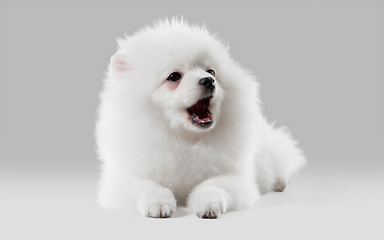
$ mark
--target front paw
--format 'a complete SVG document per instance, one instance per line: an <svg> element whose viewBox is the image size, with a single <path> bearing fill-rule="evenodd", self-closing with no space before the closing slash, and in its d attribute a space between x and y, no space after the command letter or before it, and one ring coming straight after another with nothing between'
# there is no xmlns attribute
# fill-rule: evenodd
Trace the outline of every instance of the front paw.
<svg viewBox="0 0 384 240"><path fill-rule="evenodd" d="M172 216L176 209L176 201L172 192L168 188L164 188L159 186L160 187L153 187L143 192L139 199L139 209L142 214L148 217L155 218L167 218Z"/></svg>
<svg viewBox="0 0 384 240"><path fill-rule="evenodd" d="M191 193L188 203L189 206L196 215L200 218L210 219L214 219L219 217L227 211L228 201L229 196L224 190L214 187L207 187L205 188L199 189Z"/></svg>
<svg viewBox="0 0 384 240"><path fill-rule="evenodd" d="M147 217L156 218L167 218L172 216L176 208L176 201L172 202L165 202L160 201L155 203L154 203L150 206L145 214Z"/></svg>

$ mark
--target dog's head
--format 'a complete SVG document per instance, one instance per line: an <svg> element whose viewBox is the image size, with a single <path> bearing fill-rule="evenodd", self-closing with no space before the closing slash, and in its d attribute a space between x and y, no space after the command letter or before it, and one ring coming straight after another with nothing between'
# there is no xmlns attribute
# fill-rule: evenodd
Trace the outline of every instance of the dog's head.
<svg viewBox="0 0 384 240"><path fill-rule="evenodd" d="M220 85L220 81L216 74L215 69L210 65L194 66L188 69L177 68L171 71L164 80L160 87L156 90L153 96L154 101L163 111L165 116L173 127L181 126L192 131L207 131L214 128L220 113L220 107L223 96L223 91Z"/></svg>
<svg viewBox="0 0 384 240"><path fill-rule="evenodd" d="M120 49L111 59L110 70L111 77L117 81L123 81L127 83L126 87L132 89L131 94L136 94L138 98L145 98L149 100L144 103L154 107L144 106L134 111L143 111L143 107L150 111L153 118L158 118L158 120L174 129L180 128L195 132L211 131L220 120L220 116L225 90L225 74L232 63L226 47L206 30L200 27L187 25L181 21L175 20L171 22L165 20L154 27L149 27L139 32L135 36L119 41Z"/></svg>

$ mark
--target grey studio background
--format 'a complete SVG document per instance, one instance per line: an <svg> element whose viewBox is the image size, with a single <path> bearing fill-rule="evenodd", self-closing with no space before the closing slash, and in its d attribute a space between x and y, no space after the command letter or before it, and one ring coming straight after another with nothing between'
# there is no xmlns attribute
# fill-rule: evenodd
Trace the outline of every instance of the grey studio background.
<svg viewBox="0 0 384 240"><path fill-rule="evenodd" d="M216 237L247 237L303 239L384 239L384 211L383 174L384 146L384 1L256 1L249 3L238 1L234 5L221 2L192 1L185 5L177 1L140 2L122 1L0 1L0 239L130 239L134 236L171 237L180 236L193 238L197 236ZM99 93L104 72L116 48L115 38L130 35L141 27L163 17L181 15L191 23L206 23L209 28L230 44L233 57L257 75L262 85L262 98L267 119L289 127L300 141L308 159L308 166L290 180L291 184L284 193L266 194L252 209L227 213L219 219L210 221L199 219L187 209L179 207L174 218L164 220L148 219L140 215L118 210L109 210L98 207L95 197L100 166L94 152L93 132Z"/></svg>

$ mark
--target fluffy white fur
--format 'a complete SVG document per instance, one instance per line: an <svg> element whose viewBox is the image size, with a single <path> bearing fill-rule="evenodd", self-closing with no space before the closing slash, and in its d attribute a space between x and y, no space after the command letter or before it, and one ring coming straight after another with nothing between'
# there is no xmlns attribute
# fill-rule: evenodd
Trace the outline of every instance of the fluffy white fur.
<svg viewBox="0 0 384 240"><path fill-rule="evenodd" d="M285 188L289 175L303 165L305 160L296 143L284 128L275 128L267 122L262 114L258 90L259 85L253 75L239 66L231 57L226 46L203 27L189 25L182 20L175 19L171 21L165 20L141 30L134 35L118 41L119 49L112 58L102 92L96 131L97 146L99 157L102 162L102 170L98 200L101 205L110 208L127 208L138 211L149 217L169 217L176 209L176 205L187 205L197 216L205 218L216 218L224 212L251 207L263 192L281 191ZM205 93L203 87L197 83L204 77L213 77L216 85L209 108L214 120L213 125L207 129L192 124L187 108L195 104ZM166 80L171 72L178 72L182 74L182 79L175 83ZM213 68L215 77L206 71Z"/></svg>

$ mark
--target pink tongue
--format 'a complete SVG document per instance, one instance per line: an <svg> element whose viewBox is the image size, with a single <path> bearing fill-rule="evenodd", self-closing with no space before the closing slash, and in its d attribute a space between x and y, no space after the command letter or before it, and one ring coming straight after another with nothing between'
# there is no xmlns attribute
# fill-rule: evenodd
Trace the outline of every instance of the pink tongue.
<svg viewBox="0 0 384 240"><path fill-rule="evenodd" d="M196 104L191 107L191 111L197 115L198 116L202 116L202 115L204 112L206 108L206 104L205 101L198 101Z"/></svg>

